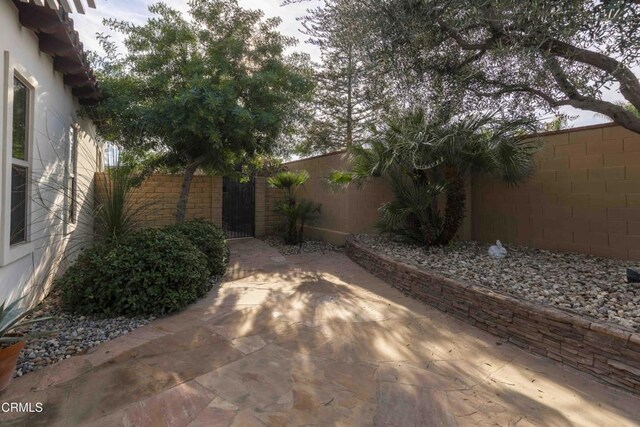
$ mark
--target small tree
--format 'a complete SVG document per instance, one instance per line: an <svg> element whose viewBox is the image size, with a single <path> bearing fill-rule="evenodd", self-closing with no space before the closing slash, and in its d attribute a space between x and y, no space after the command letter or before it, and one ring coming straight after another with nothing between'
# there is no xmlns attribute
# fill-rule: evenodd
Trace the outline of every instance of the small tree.
<svg viewBox="0 0 640 427"><path fill-rule="evenodd" d="M268 179L268 184L272 187L284 190L286 196L284 201L276 206L276 211L282 214L286 219L286 224L284 232L284 241L290 244L297 244L302 242L305 224L314 219L320 214L321 205L308 200L303 199L297 200L295 193L297 188L303 186L305 182L309 179L309 175L307 171L301 170L296 172L288 171L280 172Z"/></svg>
<svg viewBox="0 0 640 427"><path fill-rule="evenodd" d="M188 17L161 2L148 8L153 15L143 26L117 20L105 21L110 28L123 34L126 52L120 55L115 45L106 38L101 39L107 54L98 61L98 75L106 98L102 103L88 110L104 137L125 147L159 152L157 164L184 172L184 176L175 219L180 223L184 221L191 182L197 170L221 174L231 171L256 154L269 154L281 133L286 130L288 117L293 114L298 99L313 88L300 55L288 57L284 55L284 49L295 44L295 39L283 36L275 30L281 21L276 18L264 19L261 11L243 9L233 0L190 0Z"/></svg>
<svg viewBox="0 0 640 427"><path fill-rule="evenodd" d="M466 205L465 179L474 171L490 173L508 183L515 184L525 179L532 173L534 165L532 157L538 146L537 141L529 139L523 130L527 122L499 121L491 114L487 114L458 118L445 111L429 116L422 109L388 120L384 128L373 136L366 147L353 147L350 151L352 162L350 171L332 173L329 179L335 183L362 182L373 175L388 178L394 194L394 200L380 208L380 226L383 231L399 233L428 245L445 245L451 241L464 220ZM446 200L444 214L438 210L437 197L444 193Z"/></svg>

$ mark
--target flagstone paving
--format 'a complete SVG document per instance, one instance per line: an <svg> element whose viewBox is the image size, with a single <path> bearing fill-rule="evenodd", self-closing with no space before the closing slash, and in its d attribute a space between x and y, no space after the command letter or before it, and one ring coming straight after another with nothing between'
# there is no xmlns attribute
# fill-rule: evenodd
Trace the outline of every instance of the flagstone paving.
<svg viewBox="0 0 640 427"><path fill-rule="evenodd" d="M1 401L44 403L44 411L25 414L0 414L1 425L56 426L283 426L287 425L360 426L476 426L633 426L640 420L640 398L596 382L549 360L533 356L402 294L358 267L342 253L308 254L283 257L262 241L251 240L231 241L232 260L226 281L202 300L178 314L158 320L90 351L16 380L1 397Z"/></svg>

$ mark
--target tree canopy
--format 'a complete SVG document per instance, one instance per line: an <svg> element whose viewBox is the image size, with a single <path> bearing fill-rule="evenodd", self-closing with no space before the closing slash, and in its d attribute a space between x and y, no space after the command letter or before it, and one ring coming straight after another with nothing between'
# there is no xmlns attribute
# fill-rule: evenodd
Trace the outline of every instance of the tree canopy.
<svg viewBox="0 0 640 427"><path fill-rule="evenodd" d="M361 16L368 20L370 57L385 64L401 76L411 75L416 86L423 85L428 93L437 93L459 102L469 111L500 109L514 115L528 114L537 108L553 110L563 106L569 106L602 114L630 130L640 132L640 118L622 105L603 99L607 89L617 93L636 109L640 107L640 82L634 71L640 57L640 3L636 0L533 0L529 1L495 0L364 0L366 13Z"/></svg>
<svg viewBox="0 0 640 427"><path fill-rule="evenodd" d="M199 169L220 173L238 169L242 163L256 154L270 154L277 146L278 139L288 131L297 103L314 87L309 77L308 59L300 55L285 55L285 49L295 44L295 39L281 35L276 29L280 21L276 18L264 19L262 11L241 9L236 0L190 0L187 16L163 3L153 4L149 9L153 15L143 26L115 19L105 21L107 26L124 35L124 52L108 38L102 37L102 44L107 54L97 61L97 70L105 95L103 103L89 109L89 114L99 125L99 131L107 139L127 148L155 151L157 164L184 171L185 177L177 211L178 223L184 220L190 184L193 174Z"/></svg>
<svg viewBox="0 0 640 427"><path fill-rule="evenodd" d="M383 70L368 61L365 49L361 42L366 31L366 20L361 19L360 0L326 0L323 6L309 10L307 14L300 18L303 27L301 32L310 38L305 41L318 47L321 55L319 63L315 64L314 78L316 83L315 91L308 110L309 116L304 128L304 136L298 147L298 152L302 154L321 153L360 144L366 139L372 126L380 120L389 100L384 82Z"/></svg>

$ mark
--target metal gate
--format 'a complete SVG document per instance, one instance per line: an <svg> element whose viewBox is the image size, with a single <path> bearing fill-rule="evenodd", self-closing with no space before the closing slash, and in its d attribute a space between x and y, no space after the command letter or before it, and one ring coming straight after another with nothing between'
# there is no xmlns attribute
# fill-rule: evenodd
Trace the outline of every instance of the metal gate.
<svg viewBox="0 0 640 427"><path fill-rule="evenodd" d="M253 237L255 229L255 183L253 179L248 182L240 182L234 178L223 177L223 195L222 214L223 226L228 238L232 238Z"/></svg>

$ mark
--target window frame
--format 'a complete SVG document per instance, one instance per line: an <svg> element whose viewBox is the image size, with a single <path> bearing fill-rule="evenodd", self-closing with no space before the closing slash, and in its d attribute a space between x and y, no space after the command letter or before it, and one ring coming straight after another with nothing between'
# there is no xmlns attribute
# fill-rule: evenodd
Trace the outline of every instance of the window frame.
<svg viewBox="0 0 640 427"><path fill-rule="evenodd" d="M12 57L8 51L4 51L3 60L3 83L0 88L0 97L2 101L2 138L3 142L2 153L2 171L4 184L1 189L2 198L0 207L3 211L0 233L0 266L6 265L31 254L34 250L31 227L32 217L32 171L35 110L38 88L38 82L28 71L25 67L14 61ZM11 233L11 187L13 165L26 169L26 178L27 186L26 191L25 240L10 245ZM25 147L26 155L26 160L17 159L13 158L13 111L14 77L27 87L27 101Z"/></svg>
<svg viewBox="0 0 640 427"><path fill-rule="evenodd" d="M26 90L25 127L25 138L24 145L25 159L13 157L13 137L15 133L15 129L13 129L14 109L11 109L12 120L10 161L11 172L10 193L9 210L10 222L12 218L11 215L13 208L13 196L12 192L13 180L13 168L19 168L24 170L26 175L25 180L26 184L24 214L24 239L11 244L12 235L11 224L10 224L9 241L10 248L30 242L30 198L31 166L30 162L31 156L31 124L32 118L30 113L32 109L32 89L27 81L15 70L9 83L12 87L11 92L11 104L13 108L15 97L15 87L14 80L16 80L24 86Z"/></svg>
<svg viewBox="0 0 640 427"><path fill-rule="evenodd" d="M69 128L69 140L67 160L67 197L66 214L65 216L67 228L67 232L71 231L77 223L77 216L78 212L77 205L77 180L79 139L78 135L80 128L77 123L73 123Z"/></svg>

